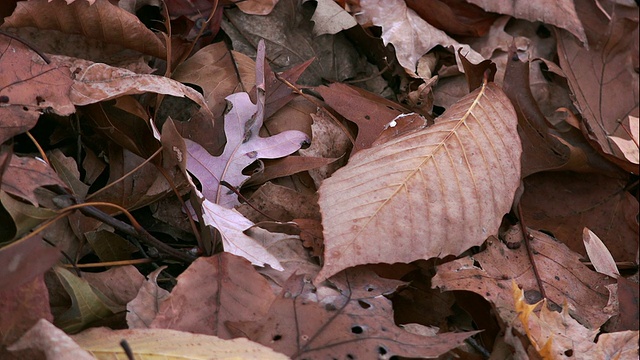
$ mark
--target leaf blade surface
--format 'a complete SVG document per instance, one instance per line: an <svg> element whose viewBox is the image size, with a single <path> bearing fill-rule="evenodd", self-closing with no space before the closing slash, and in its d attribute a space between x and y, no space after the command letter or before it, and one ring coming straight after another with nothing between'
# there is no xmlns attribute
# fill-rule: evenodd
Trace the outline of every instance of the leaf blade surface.
<svg viewBox="0 0 640 360"><path fill-rule="evenodd" d="M495 84L489 84L464 97L453 106L432 127L390 141L377 147L361 151L352 157L348 165L338 171L321 185L319 203L322 211L325 242L325 265L316 280L322 280L348 267L362 264L406 262L451 254L457 255L472 246L479 245L490 235L497 232L502 216L509 211L515 191L519 185L521 144L517 132L517 118L512 106L504 93Z"/></svg>

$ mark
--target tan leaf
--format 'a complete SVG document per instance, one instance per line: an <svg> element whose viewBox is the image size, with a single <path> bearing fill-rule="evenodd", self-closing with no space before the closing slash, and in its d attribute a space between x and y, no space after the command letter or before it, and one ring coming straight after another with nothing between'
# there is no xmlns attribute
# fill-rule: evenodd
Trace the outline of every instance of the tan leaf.
<svg viewBox="0 0 640 360"><path fill-rule="evenodd" d="M512 16L518 18L528 20L533 22L538 21L544 22L564 29L570 32L583 43L586 44L587 40L584 29L577 14L575 5L573 0L564 0L560 1L552 0L533 1L523 0L502 0L498 1L492 0L468 0L468 2L476 5L489 12L493 12Z"/></svg>
<svg viewBox="0 0 640 360"><path fill-rule="evenodd" d="M516 128L517 120L513 107L502 91L494 84L488 84L466 96L453 106L431 127L390 141L380 146L364 150L352 157L347 165L325 181L320 189L319 203L323 216L325 247L324 268L315 280L322 280L348 267L361 264L407 262L452 254L458 255L470 247L480 245L488 236L496 233L503 216L510 209L515 191L519 185L521 147Z"/></svg>
<svg viewBox="0 0 640 360"><path fill-rule="evenodd" d="M615 278L619 276L620 274L618 270L613 257L606 246L598 236L586 227L583 230L583 240L588 256L597 272L608 275Z"/></svg>
<svg viewBox="0 0 640 360"><path fill-rule="evenodd" d="M595 343L595 338L599 331L587 328L571 317L569 313L569 307L565 305L560 313L548 309L546 298L542 303L539 316L532 311L538 304L532 305L526 304L524 291L513 282L512 286L513 296L516 308L520 308L519 318L524 326L527 335L537 351L545 359L565 359L580 358L603 359L635 359L638 355L638 331L626 331L607 334L603 341L602 337Z"/></svg>
<svg viewBox="0 0 640 360"><path fill-rule="evenodd" d="M457 55L458 49L463 49L463 54L474 63L478 63L484 60L481 55L467 45L459 43L450 37L443 31L431 25L425 21L413 10L408 8L404 1L400 0L389 1L371 0L360 0L361 14L357 19L360 24L372 23L377 26L382 27L382 38L385 44L393 43L398 61L410 75L415 73L416 64L420 57L438 45L445 47L453 46Z"/></svg>

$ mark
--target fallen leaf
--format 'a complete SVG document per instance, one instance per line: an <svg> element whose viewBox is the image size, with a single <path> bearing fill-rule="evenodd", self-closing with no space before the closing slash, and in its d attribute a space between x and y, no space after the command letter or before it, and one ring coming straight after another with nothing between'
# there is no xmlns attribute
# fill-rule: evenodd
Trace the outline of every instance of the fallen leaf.
<svg viewBox="0 0 640 360"><path fill-rule="evenodd" d="M626 159L635 164L640 164L640 148L638 145L640 141L638 137L640 132L639 117L629 116L629 135L631 135L631 139L627 139L616 136L609 136L610 139L613 140L624 155Z"/></svg>
<svg viewBox="0 0 640 360"><path fill-rule="evenodd" d="M531 267L525 246L513 250L493 236L487 242L487 249L480 253L438 266L437 273L432 280L432 285L442 291L463 290L475 292L492 303L501 319L507 324L511 324L517 315L510 289L513 280L530 296L539 300L540 295L534 273ZM614 314L604 310L608 303L609 293L605 286L615 282L608 277L590 270L579 261L579 256L560 243L543 233L529 230L534 237L530 243L539 274L548 299L558 304L568 302L572 315L582 323L593 329L600 327Z"/></svg>
<svg viewBox="0 0 640 360"><path fill-rule="evenodd" d="M205 100L215 119L222 117L226 104L225 98L229 95L236 92L250 90L253 86L255 82L254 74L250 72L246 74L245 78L240 77L236 69L237 64L233 61L238 57L244 57L245 55L236 53L232 55L224 42L220 42L206 46L178 66L172 76L176 80L182 83L187 83L197 85L203 90Z"/></svg>
<svg viewBox="0 0 640 360"><path fill-rule="evenodd" d="M11 286L0 286L0 312L2 315L0 318L0 357L4 358L8 356L6 347L17 340L34 325L39 319L53 320L53 316L50 311L48 291L42 273L20 284L11 284ZM2 275L2 279L8 279L8 278Z"/></svg>
<svg viewBox="0 0 640 360"><path fill-rule="evenodd" d="M100 63L93 63L86 61L75 61L72 66L75 76L70 95L71 101L77 106L86 105L108 100L126 95L141 94L149 92L180 97L188 98L204 108L208 108L201 94L191 88L172 79L161 76L145 74L138 74L126 69L115 67Z"/></svg>
<svg viewBox="0 0 640 360"><path fill-rule="evenodd" d="M131 49L160 58L166 58L166 49L162 41L134 15L113 4L108 0L95 0L93 5L85 1L78 1L68 4L61 0L37 0L26 2L18 2L15 10L11 16L5 19L2 28L21 28L32 27L41 30L57 30L60 40L69 35L79 35L106 44L116 44L123 49Z"/></svg>
<svg viewBox="0 0 640 360"><path fill-rule="evenodd" d="M13 154L8 166L2 175L0 184L3 191L20 198L27 200L34 206L38 206L38 201L34 193L36 188L47 185L58 185L64 188L66 186L51 167L43 160L29 157L20 157Z"/></svg>
<svg viewBox="0 0 640 360"><path fill-rule="evenodd" d="M44 353L48 360L62 360L72 358L78 360L95 360L95 358L76 344L64 331L56 327L45 319L40 319L36 324L15 343L8 347L9 350L15 352L22 350L37 350L39 354Z"/></svg>
<svg viewBox="0 0 640 360"><path fill-rule="evenodd" d="M73 82L69 68L56 62L48 63L37 54L19 42L4 35L0 34L0 48L4 49L0 57L0 65L3 70L0 74L0 144L14 136L29 130L34 126L43 111L52 111L60 115L68 115L75 112L75 108L69 98L69 91Z"/></svg>
<svg viewBox="0 0 640 360"><path fill-rule="evenodd" d="M244 233L248 229L256 225L234 209L229 209L204 199L202 204L203 218L206 225L213 226L220 232L224 249L227 252L244 258L248 260L253 264L257 266L265 266L266 263L273 268L279 270L283 270L283 268L275 257L259 244L252 238Z"/></svg>
<svg viewBox="0 0 640 360"><path fill-rule="evenodd" d="M343 30L351 28L358 24L352 16L333 0L317 0L317 6L311 19L315 24L312 32L316 35L335 34Z"/></svg>
<svg viewBox="0 0 640 360"><path fill-rule="evenodd" d="M239 203L235 193L225 188L221 182L225 181L232 186L239 187L249 176L242 173L243 169L260 158L276 158L286 156L299 149L305 142L309 142L306 134L294 130L282 132L278 134L264 138L259 135L259 131L262 126L265 106L264 77L256 76L256 82L259 87L257 104L252 103L248 94L243 92L232 94L227 97L229 109L225 117L224 125L227 142L223 152L220 156L212 156L203 147L188 139L184 139L187 146L187 169L202 183L204 197L213 203L230 208ZM258 57L264 59L264 44ZM256 64L256 72L260 71L260 64Z"/></svg>
<svg viewBox="0 0 640 360"><path fill-rule="evenodd" d="M246 260L228 253L223 253L210 257L200 257L186 269L178 278L178 283L174 288L168 298L160 303L156 317L150 325L152 328L180 330L198 334L215 335L221 338L232 338L224 324L228 321L240 320L249 321L257 319L264 315L275 297L266 281Z"/></svg>
<svg viewBox="0 0 640 360"><path fill-rule="evenodd" d="M422 56L438 45L445 47L452 46L456 55L459 49L474 63L478 63L484 60L482 56L465 44L459 43L450 37L443 31L431 25L425 21L413 10L408 8L404 1L400 0L387 1L373 0L360 0L360 12L356 18L361 25L369 23L382 27L382 38L385 44L390 43L394 45L398 61L409 74L415 74L417 62Z"/></svg>
<svg viewBox="0 0 640 360"><path fill-rule="evenodd" d="M532 22L539 21L553 25L568 31L585 45L587 44L587 38L585 31L576 11L579 6L575 5L573 0L564 0L560 1L550 0L544 0L535 2L524 0L501 0L497 1L489 0L468 0L469 3L474 4L489 12L504 14L518 18L528 20Z"/></svg>
<svg viewBox="0 0 640 360"><path fill-rule="evenodd" d="M597 358L602 359L631 359L638 356L638 331L627 331L600 335L596 344L595 339L599 331L585 327L570 316L568 306L564 306L560 313L548 309L546 299L542 301L539 316L532 311L539 303L531 305L527 304L523 290L518 288L514 281L512 287L515 306L519 311L518 317L524 327L528 337L539 354L545 359Z"/></svg>
<svg viewBox="0 0 640 360"><path fill-rule="evenodd" d="M94 288L85 280L72 273L68 270L61 267L55 267L54 271L71 300L71 307L59 315L55 317L55 324L69 333L74 333L81 330L92 322L105 318L113 314L113 312L108 304L106 304L107 298Z"/></svg>
<svg viewBox="0 0 640 360"><path fill-rule="evenodd" d="M566 75L569 86L574 96L574 104L579 109L583 119L580 125L585 137L591 140L596 149L629 172L639 173L638 165L628 161L609 136L615 136L625 139L630 138L619 122L630 116L639 117L638 96L638 73L633 65L633 57L638 55L633 46L638 40L638 23L636 10L635 20L623 17L615 6L608 6L612 20L607 19L597 7L596 3L588 1L577 1L578 14L583 22L590 46L588 50L573 38L563 33L557 34L559 64Z"/></svg>
<svg viewBox="0 0 640 360"><path fill-rule="evenodd" d="M348 267L361 264L405 262L449 255L458 255L470 247L479 245L489 236L496 233L503 216L511 207L515 191L520 181L520 159L521 147L516 128L516 115L508 99L496 85L488 84L461 99L430 127L367 150L362 150L350 159L348 164L324 182L320 189L319 203L323 217L325 248L324 266L316 281L320 281Z"/></svg>
<svg viewBox="0 0 640 360"><path fill-rule="evenodd" d="M614 259L604 243L592 231L585 227L583 230L583 241L589 259L597 272L610 276L614 278L618 277L620 274L618 270Z"/></svg>
<svg viewBox="0 0 640 360"><path fill-rule="evenodd" d="M639 229L637 219L639 206L637 200L625 190L626 180L616 179L597 174L583 174L568 172L549 172L531 175L523 180L525 189L521 198L522 216L527 226L549 232L575 252L586 256L583 241L583 230L586 226L600 237L616 261L634 261L638 245Z"/></svg>
<svg viewBox="0 0 640 360"><path fill-rule="evenodd" d="M13 242L0 248L0 263L5 265L0 268L0 288L4 291L9 291L43 274L53 266L60 258L60 250L43 243L41 234L36 234Z"/></svg>
<svg viewBox="0 0 640 360"><path fill-rule="evenodd" d="M161 304L169 297L170 293L166 290L157 285L157 280L158 276L167 266L161 266L148 275L146 280L139 288L138 292L134 298L126 304L126 321L129 329L141 329L150 328L160 309Z"/></svg>
<svg viewBox="0 0 640 360"><path fill-rule="evenodd" d="M430 24L450 34L464 36L481 36L488 32L493 22L498 16L497 14L489 13L480 8L475 5L459 0L429 0L425 1L415 0L406 0L407 6L412 9L426 21Z"/></svg>
<svg viewBox="0 0 640 360"><path fill-rule="evenodd" d="M456 333L444 333L433 336L425 336L413 334L394 324L391 303L381 294L389 294L403 283L396 280L383 279L368 271L349 270L344 273L331 279L341 292L336 296L329 297L320 303L314 301L317 293L314 287L300 276L290 278L281 294L273 303L267 316L259 321L230 323L237 333L259 343L271 346L275 350L294 358L361 358L366 359L396 355L408 357L436 357L455 347L476 332Z"/></svg>
<svg viewBox="0 0 640 360"><path fill-rule="evenodd" d="M95 289L99 291L116 305L122 306L123 310L126 305L135 298L144 281L144 277L140 273L133 265L123 266L114 267L102 272L82 272L82 277Z"/></svg>

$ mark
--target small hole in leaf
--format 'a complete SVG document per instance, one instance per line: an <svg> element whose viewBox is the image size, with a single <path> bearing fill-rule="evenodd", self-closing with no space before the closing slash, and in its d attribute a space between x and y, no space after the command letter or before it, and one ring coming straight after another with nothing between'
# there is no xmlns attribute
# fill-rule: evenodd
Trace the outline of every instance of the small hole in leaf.
<svg viewBox="0 0 640 360"><path fill-rule="evenodd" d="M333 304L326 304L325 306L325 310L330 311L334 311L336 310L336 306Z"/></svg>
<svg viewBox="0 0 640 360"><path fill-rule="evenodd" d="M565 356L570 357L574 356L573 355L573 350L571 349L569 349L564 352Z"/></svg>
<svg viewBox="0 0 640 360"><path fill-rule="evenodd" d="M371 305L362 300L358 300L358 304L359 304L361 308L366 309L370 308L371 306Z"/></svg>
<svg viewBox="0 0 640 360"><path fill-rule="evenodd" d="M28 111L29 109L25 106L23 106L22 110L23 108L23 111Z"/></svg>
<svg viewBox="0 0 640 360"><path fill-rule="evenodd" d="M364 117L366 120L370 120L371 119L369 115L365 115Z"/></svg>
<svg viewBox="0 0 640 360"><path fill-rule="evenodd" d="M351 332L355 334L362 334L364 330L363 329L362 327L358 326L354 326L351 328Z"/></svg>
<svg viewBox="0 0 640 360"><path fill-rule="evenodd" d="M439 116L443 114L444 113L446 109L443 107L439 107L441 106L434 105L433 108L433 113L435 116Z"/></svg>
<svg viewBox="0 0 640 360"><path fill-rule="evenodd" d="M3 96L0 96L0 103L8 103L9 101L9 97L5 95L1 95Z"/></svg>
<svg viewBox="0 0 640 360"><path fill-rule="evenodd" d="M379 355L386 355L388 351L387 350L387 349L382 346L380 346L379 345L378 350Z"/></svg>
<svg viewBox="0 0 640 360"><path fill-rule="evenodd" d="M355 359L355 358L352 354L348 354L346 355L347 359Z"/></svg>
<svg viewBox="0 0 640 360"><path fill-rule="evenodd" d="M273 336L272 340L274 341L278 341L282 339L282 336L278 334L277 334Z"/></svg>
<svg viewBox="0 0 640 360"><path fill-rule="evenodd" d="M375 288L373 286L369 285L366 287L366 291L368 292L372 292Z"/></svg>
<svg viewBox="0 0 640 360"><path fill-rule="evenodd" d="M479 268L479 269L483 269L481 265L478 261L474 259L473 264L473 266Z"/></svg>

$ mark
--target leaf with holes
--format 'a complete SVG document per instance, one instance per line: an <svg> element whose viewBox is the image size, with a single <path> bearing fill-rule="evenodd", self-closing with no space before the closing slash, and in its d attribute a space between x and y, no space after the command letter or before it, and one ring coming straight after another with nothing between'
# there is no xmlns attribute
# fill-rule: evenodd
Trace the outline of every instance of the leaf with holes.
<svg viewBox="0 0 640 360"><path fill-rule="evenodd" d="M321 185L319 203L322 212L325 244L324 268L315 280L322 280L346 268L361 264L407 262L452 254L458 255L470 247L480 245L488 236L496 233L503 216L510 209L515 191L519 187L521 145L516 128L517 120L515 112L507 97L496 84L488 84L462 98L429 128L400 137L376 147L363 150L352 157L347 166L339 170Z"/></svg>

